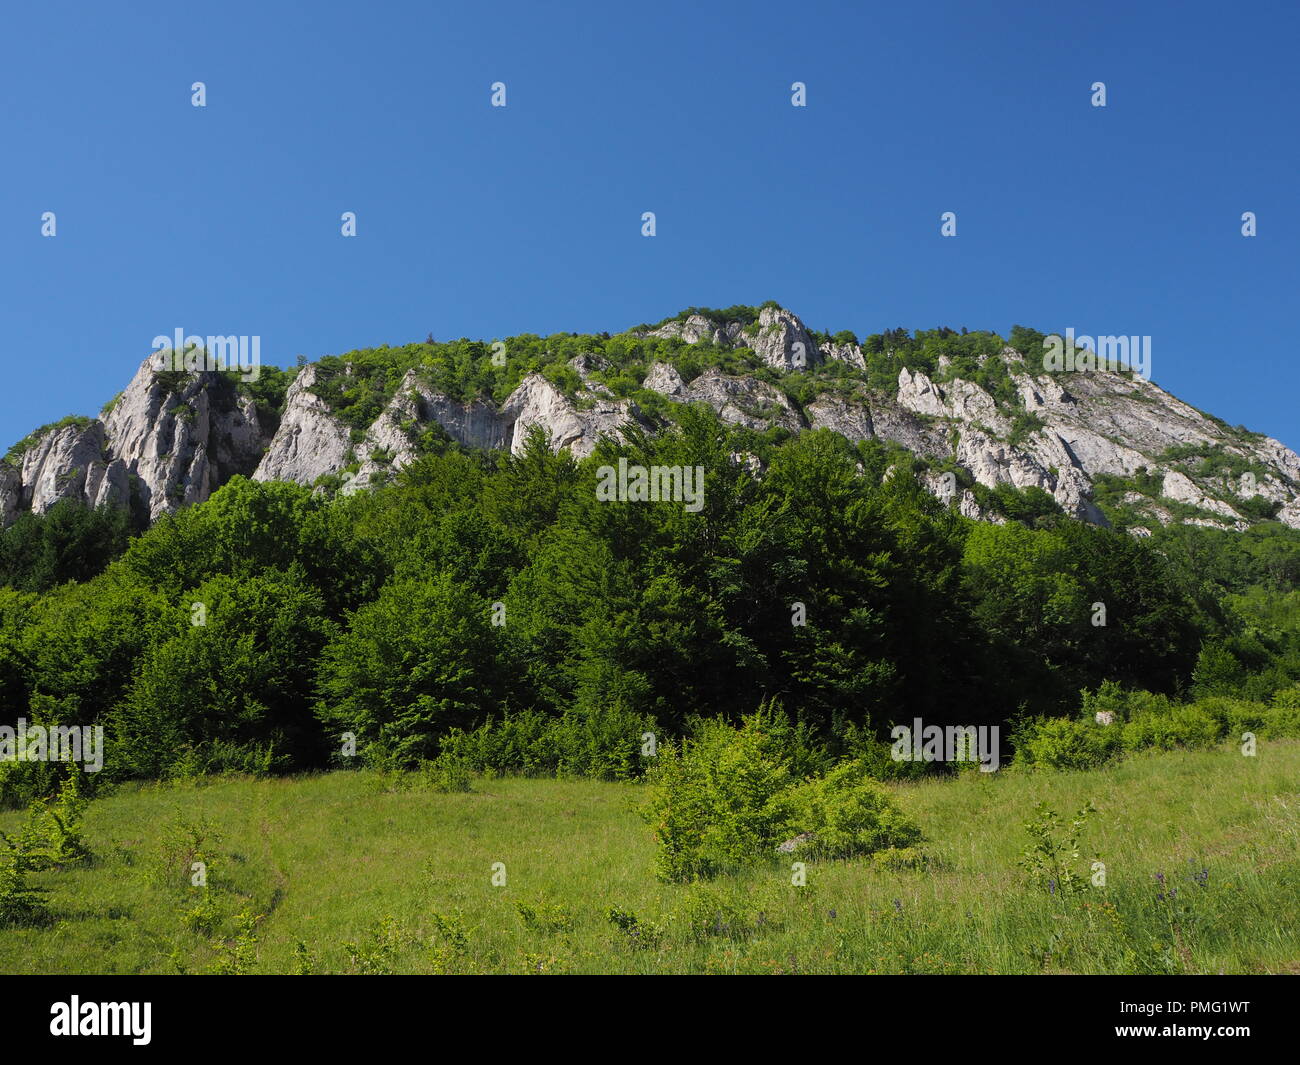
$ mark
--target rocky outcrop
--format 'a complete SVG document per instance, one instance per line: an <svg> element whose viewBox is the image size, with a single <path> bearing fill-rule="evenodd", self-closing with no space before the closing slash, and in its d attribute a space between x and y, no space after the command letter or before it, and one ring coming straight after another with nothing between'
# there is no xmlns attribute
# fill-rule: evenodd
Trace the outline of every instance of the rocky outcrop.
<svg viewBox="0 0 1300 1065"><path fill-rule="evenodd" d="M151 519L177 506L205 500L214 489L236 474L251 474L265 444L253 398L240 394L229 378L212 370L181 374L162 371L152 358L143 363L104 421L106 452L112 456L104 490L114 496L100 501L119 501L127 490Z"/></svg>
<svg viewBox="0 0 1300 1065"><path fill-rule="evenodd" d="M955 501L958 513L967 518L1001 524L1005 523L1005 519L996 513L989 512L982 508L975 496L969 489L959 484L955 475L950 472L936 472L932 471L922 476L922 483L928 491L946 505Z"/></svg>
<svg viewBox="0 0 1300 1065"><path fill-rule="evenodd" d="M18 506L42 514L61 500L71 500L92 506L102 503L124 503L127 499L125 481L115 463L114 476L109 476L110 463L106 457L104 425L96 420L85 427L70 425L55 429L42 437L23 454L19 475L20 490Z"/></svg>
<svg viewBox="0 0 1300 1065"><path fill-rule="evenodd" d="M22 483L20 471L9 465L0 465L0 527L7 527L14 519L19 511L22 499Z"/></svg>
<svg viewBox="0 0 1300 1065"><path fill-rule="evenodd" d="M858 370L864 370L866 366L865 358L861 349L857 344L837 344L828 341L822 344L819 349L825 359L842 362Z"/></svg>
<svg viewBox="0 0 1300 1065"><path fill-rule="evenodd" d="M666 363L656 362L650 368L643 383L643 387L673 398L679 398L685 392L686 384L676 369Z"/></svg>
<svg viewBox="0 0 1300 1065"><path fill-rule="evenodd" d="M142 520L151 520L178 506L206 499L214 488L236 474L251 474L264 444L253 399L241 395L227 378L216 372L175 373L164 371L151 357L145 360L106 417L88 423L57 426L39 437L22 454L17 469L10 467L0 474L0 513L7 524L20 509L42 514L64 499L87 505L132 506Z"/></svg>
<svg viewBox="0 0 1300 1065"><path fill-rule="evenodd" d="M826 428L856 442L874 438L875 432L870 408L863 404L850 402L841 396L830 395L820 397L806 407L805 411L811 429Z"/></svg>
<svg viewBox="0 0 1300 1065"><path fill-rule="evenodd" d="M749 340L754 351L767 365L782 371L800 370L807 369L821 362L823 357L820 348L815 345L811 337L797 316L781 308L765 307L760 311L756 332Z"/></svg>
<svg viewBox="0 0 1300 1065"><path fill-rule="evenodd" d="M360 468L347 485L347 491L357 491L383 480L416 459L421 452L422 438L434 425L456 443L469 448L493 450L510 446L511 422L500 415L494 405L484 402L460 403L430 388L413 369L406 374L389 404L367 431L356 452L361 458Z"/></svg>
<svg viewBox="0 0 1300 1065"><path fill-rule="evenodd" d="M647 333L648 336L660 338L680 338L690 345L705 340L714 340L720 330L708 319L700 315L691 315L682 321L671 321Z"/></svg>
<svg viewBox="0 0 1300 1065"><path fill-rule="evenodd" d="M1297 496L1279 510L1276 516L1279 521L1292 528L1300 528L1300 496Z"/></svg>
<svg viewBox="0 0 1300 1065"><path fill-rule="evenodd" d="M531 427L538 426L547 433L555 450L568 448L576 457L584 457L592 452L601 437L619 438L621 428L630 421L637 420L628 401L604 397L595 398L590 405L580 408L559 389L540 374L533 373L525 377L502 405L500 415L511 428L508 445L514 454L524 449Z"/></svg>
<svg viewBox="0 0 1300 1065"><path fill-rule="evenodd" d="M765 382L749 377L729 376L714 368L706 371L671 396L680 402L703 402L712 407L723 421L753 429L766 429L770 424L797 431L805 427L800 414L781 390Z"/></svg>
<svg viewBox="0 0 1300 1065"><path fill-rule="evenodd" d="M1188 477L1177 471L1165 471L1160 492L1162 496L1175 502L1188 504L1224 517L1234 523L1240 520L1240 514L1228 504L1206 494Z"/></svg>
<svg viewBox="0 0 1300 1065"><path fill-rule="evenodd" d="M254 480L286 480L310 485L323 475L338 474L352 462L353 452L350 429L312 389L317 382L317 367L309 365L301 370L286 393L285 408L278 428L253 475Z"/></svg>
<svg viewBox="0 0 1300 1065"><path fill-rule="evenodd" d="M948 408L942 392L934 386L929 377L919 372L914 374L904 367L899 373L897 400L898 405L907 410L930 417L944 417L948 415Z"/></svg>

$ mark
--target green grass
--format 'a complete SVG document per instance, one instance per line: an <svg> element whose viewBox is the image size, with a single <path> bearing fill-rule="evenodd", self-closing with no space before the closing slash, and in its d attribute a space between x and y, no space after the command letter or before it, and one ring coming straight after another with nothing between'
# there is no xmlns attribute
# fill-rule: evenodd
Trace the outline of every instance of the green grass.
<svg viewBox="0 0 1300 1065"><path fill-rule="evenodd" d="M634 810L643 792L636 786L567 780L476 779L473 792L385 791L381 776L346 772L279 780L222 780L199 786L125 788L90 805L85 829L96 858L93 865L31 875L32 883L48 889L54 924L0 929L0 971L8 973L205 973L223 965L253 972L295 972L304 954L317 972L857 973L1300 972L1300 741L1276 741L1248 759L1232 748L1139 755L1106 769L1077 773L1003 773L889 786L898 803L927 831L928 868L892 872L871 861L809 863L806 887L792 887L790 864L776 860L702 886L668 886L653 879L654 843ZM1099 810L1084 830L1078 868L1086 872L1095 854L1107 865L1107 883L1069 901L1031 884L1016 862L1029 840L1023 827L1040 799L1067 818L1090 799ZM216 830L198 849L210 868L208 892L189 886L191 855L178 822ZM637 918L630 935L606 918L611 906ZM239 912L257 918L253 940L239 941ZM0 814L0 830L13 831L24 815ZM491 884L494 862L506 864L506 886ZM1158 872L1178 894L1162 902ZM534 907L527 925L516 904Z"/></svg>

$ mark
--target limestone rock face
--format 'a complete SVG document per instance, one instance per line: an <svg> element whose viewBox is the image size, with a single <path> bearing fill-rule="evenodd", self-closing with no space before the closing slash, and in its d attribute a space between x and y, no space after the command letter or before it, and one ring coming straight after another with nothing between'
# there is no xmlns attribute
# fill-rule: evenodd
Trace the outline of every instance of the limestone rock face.
<svg viewBox="0 0 1300 1065"><path fill-rule="evenodd" d="M1284 505L1277 515L1277 520L1290 527L1300 529L1300 495Z"/></svg>
<svg viewBox="0 0 1300 1065"><path fill-rule="evenodd" d="M1208 496L1190 479L1178 471L1167 471L1164 475L1161 491L1162 496L1173 501L1185 503L1222 515L1234 524L1240 519L1240 515L1228 504Z"/></svg>
<svg viewBox="0 0 1300 1065"><path fill-rule="evenodd" d="M507 446L510 441L510 423L500 415L494 405L484 402L461 403L422 386L419 391L419 401L415 406L415 416L421 422L435 422L455 441L466 447L482 449L498 449Z"/></svg>
<svg viewBox="0 0 1300 1065"><path fill-rule="evenodd" d="M940 457L951 454L950 431L940 422L927 422L906 408L882 398L871 406L873 428L878 437L898 444L915 454L925 457Z"/></svg>
<svg viewBox="0 0 1300 1065"><path fill-rule="evenodd" d="M838 345L831 342L825 342L819 347L824 359L842 362L860 370L865 369L866 365L865 358L861 349L857 344L844 344Z"/></svg>
<svg viewBox="0 0 1300 1065"><path fill-rule="evenodd" d="M713 340L717 331L712 322L700 315L691 315L683 321L672 321L646 334L651 337L668 338L678 337L691 344L704 340Z"/></svg>
<svg viewBox="0 0 1300 1065"><path fill-rule="evenodd" d="M96 421L84 428L70 425L49 432L24 454L19 475L21 489L17 504L38 514L48 510L58 502L66 499L94 506L101 502L126 502L125 492L118 496L113 492L114 485L126 487L119 473L110 479L108 473L110 465L105 453L105 435L103 423Z"/></svg>
<svg viewBox="0 0 1300 1065"><path fill-rule="evenodd" d="M420 455L420 436L432 426L436 426L452 440L465 447L488 450L506 448L510 442L511 422L498 413L494 405L482 402L460 403L432 389L413 371L408 371L388 405L366 432L362 444L355 450L362 457L360 468L346 486L348 491L358 491L380 481L414 461Z"/></svg>
<svg viewBox="0 0 1300 1065"><path fill-rule="evenodd" d="M899 373L897 403L903 408L916 413L931 417L944 417L949 413L942 392L933 384L928 376L919 372L913 374L904 367Z"/></svg>
<svg viewBox="0 0 1300 1065"><path fill-rule="evenodd" d="M180 374L163 372L152 358L145 360L103 423L107 452L113 457L98 502L122 502L130 490L151 519L175 507L205 500L215 488L236 474L251 474L265 443L253 399L240 395L229 379L211 370Z"/></svg>
<svg viewBox="0 0 1300 1065"><path fill-rule="evenodd" d="M523 451L530 428L540 426L549 436L554 450L568 449L578 458L591 454L602 435L619 439L621 428L635 417L628 402L603 396L595 398L591 406L580 408L541 374L531 373L523 379L502 406L500 414L510 428L509 445L513 454Z"/></svg>
<svg viewBox="0 0 1300 1065"><path fill-rule="evenodd" d="M251 473L266 443L253 399L220 373L204 371L170 373L152 356L141 363L130 383L105 416L83 423L55 427L37 437L14 464L0 465L0 517L7 525L22 509L42 514L64 499L90 506L109 505L133 508L140 520L151 520L179 506L200 501L232 476Z"/></svg>
<svg viewBox="0 0 1300 1065"><path fill-rule="evenodd" d="M984 431L968 429L961 436L956 453L957 461L971 473L979 483L991 488L1004 483L1021 489L1036 487L1052 495L1065 512L1073 517L1099 524L1109 524L1089 497L1090 483L1082 470L1070 463L1070 456L1059 440L1046 433L1038 434L1028 447L1019 448L990 437ZM1043 462L1044 456L1056 462Z"/></svg>
<svg viewBox="0 0 1300 1065"><path fill-rule="evenodd" d="M0 465L0 527L7 527L16 518L22 499L22 484L20 472L9 465Z"/></svg>
<svg viewBox="0 0 1300 1065"><path fill-rule="evenodd" d="M985 511L980 505L972 492L957 483L955 476L947 476L932 471L923 477L923 482L928 491L946 504L956 500L958 513L973 520L987 521L996 524L1005 524L1005 519L1000 515Z"/></svg>
<svg viewBox="0 0 1300 1065"><path fill-rule="evenodd" d="M284 480L310 485L323 475L340 473L352 461L353 449L350 430L311 389L317 382L316 366L308 365L302 369L287 390L284 412L277 430L253 475L255 481Z"/></svg>
<svg viewBox="0 0 1300 1065"><path fill-rule="evenodd" d="M966 485L1036 487L1050 494L1067 514L1097 524L1106 520L1092 499L1099 476L1131 480L1119 501L1150 524L1184 522L1234 530L1249 527L1260 511L1257 496L1275 507L1277 520L1300 529L1300 456L1275 439L1228 428L1148 381L1116 372L1033 373L1022 354L1009 347L980 359L1002 361L1015 394L994 393L955 374L959 362L940 356L932 372L903 367L888 389L866 375L868 356L857 343L815 342L793 312L768 304L747 324L693 313L640 334L733 350L742 365L749 348L768 379L709 366L689 381L667 361L652 362L641 386L675 403L706 403L726 422L752 429L827 430L857 442L876 440L901 447L932 464L956 463ZM604 355L590 351L569 360L580 385L569 395L538 372L528 373L502 404L485 397L466 401L439 392L417 371L408 372L372 425L355 431L323 397L318 365L304 366L288 389L278 426L272 435L262 424L253 397L222 373L170 371L146 359L110 412L100 419L51 427L0 466L0 522L7 524L26 509L42 513L61 500L131 507L142 520L205 498L236 474L312 485L325 474L343 475L345 492L380 484L444 435L464 448L521 451L533 427L544 431L554 448L589 456L602 437L619 438L630 423L654 431L660 423L611 391L596 375L610 368ZM928 489L971 518L1002 520L982 510L977 493L932 470L921 477ZM771 381L770 372L802 374L790 395ZM756 459L750 473L764 476Z"/></svg>
<svg viewBox="0 0 1300 1065"><path fill-rule="evenodd" d="M755 378L729 376L716 369L709 369L696 378L675 397L684 402L703 402L713 407L723 421L753 429L764 429L770 424L796 431L805 428L801 416L781 390Z"/></svg>
<svg viewBox="0 0 1300 1065"><path fill-rule="evenodd" d="M757 334L751 338L753 350L764 362L776 369L785 371L805 369L821 362L823 357L820 348L816 346L801 321L792 313L780 308L765 307L759 313Z"/></svg>
<svg viewBox="0 0 1300 1065"><path fill-rule="evenodd" d="M671 365L657 361L651 366L643 383L643 387L670 397L679 397L684 393L686 386L679 373Z"/></svg>
<svg viewBox="0 0 1300 1065"><path fill-rule="evenodd" d="M866 405L851 403L842 397L833 395L821 397L807 406L805 410L811 428L826 428L854 441L873 439L875 435L871 411Z"/></svg>

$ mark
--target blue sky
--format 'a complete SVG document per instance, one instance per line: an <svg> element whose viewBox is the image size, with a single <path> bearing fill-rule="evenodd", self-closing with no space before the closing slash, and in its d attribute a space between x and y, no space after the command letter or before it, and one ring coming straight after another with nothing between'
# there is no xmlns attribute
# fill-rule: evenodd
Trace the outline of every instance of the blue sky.
<svg viewBox="0 0 1300 1065"><path fill-rule="evenodd" d="M1300 25L1295 3L591 3L262 3L10 3L0 10L0 328L7 387L0 392L0 447L67 413L93 413L125 385L159 333L260 335L267 363L423 339L622 329L690 306L781 301L817 330L954 327L1151 335L1155 381L1192 403L1300 448L1294 332L1300 240L1300 67L1293 58ZM941 212L957 212L958 236L939 237ZM340 236L341 212L357 212L358 237ZM490 107L490 84L506 82L508 107ZM1257 213L1259 236L1241 237L1241 212ZM807 83L808 107L791 107L791 82ZM1090 106L1092 82L1107 83L1107 108ZM656 212L658 236L641 237L641 212ZM191 107L192 82L207 83L207 108ZM57 237L40 236L42 212L57 213Z"/></svg>

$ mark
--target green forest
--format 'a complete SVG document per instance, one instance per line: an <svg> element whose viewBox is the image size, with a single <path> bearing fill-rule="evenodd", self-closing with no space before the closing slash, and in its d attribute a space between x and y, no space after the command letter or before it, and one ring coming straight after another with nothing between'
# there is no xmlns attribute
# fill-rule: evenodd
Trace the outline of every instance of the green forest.
<svg viewBox="0 0 1300 1065"><path fill-rule="evenodd" d="M236 477L205 502L163 517L140 533L118 512L61 504L42 516L24 515L0 536L0 695L9 715L37 723L104 725L106 768L86 785L221 772L273 774L347 765L635 779L648 767L642 739L696 736L708 721L738 722L759 710L782 722L794 764L818 772L851 757L881 776L927 769L887 757L890 723L999 724L1016 760L1063 766L1111 758L1123 747L1206 744L1245 728L1282 735L1295 728L1300 659L1300 533L1267 521L1242 534L1175 525L1146 538L1071 521L1033 495L1002 491L1006 523L974 523L945 508L916 482L910 455L875 440L854 444L828 431L762 434L723 424L707 407L680 406L665 431L604 443L585 461L554 453L536 431L520 454L469 452L443 440L381 487L351 496ZM679 503L630 504L598 501L595 470L624 456L633 464L704 467L704 509L688 514ZM51 763L0 762L0 799L14 807L51 792L59 775ZM1090 718L1100 708L1117 712L1124 730L1097 730ZM736 457L758 456L761 476Z"/></svg>

